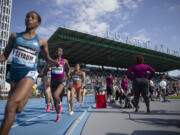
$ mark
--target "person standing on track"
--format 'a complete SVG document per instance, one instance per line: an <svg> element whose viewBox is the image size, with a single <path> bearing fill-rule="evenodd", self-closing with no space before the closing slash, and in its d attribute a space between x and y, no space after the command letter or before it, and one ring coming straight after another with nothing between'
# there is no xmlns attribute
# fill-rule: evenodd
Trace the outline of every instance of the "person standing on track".
<svg viewBox="0 0 180 135"><path fill-rule="evenodd" d="M57 115L56 121L57 123L60 119L61 114L62 110L62 99L64 92L65 75L65 64L69 70L68 71L68 76L70 76L70 67L69 63L67 59L63 59L62 57L63 53L63 49L61 48L57 48L55 54L55 58L54 60L59 63L59 66L58 67L52 66L51 69L51 91L54 101L56 111ZM47 73L47 70L46 71L45 69L45 74ZM49 68L47 64L47 68L46 69L48 69Z"/></svg>
<svg viewBox="0 0 180 135"><path fill-rule="evenodd" d="M138 106L140 94L142 94L143 97L147 108L147 113L150 113L150 104L148 95L149 89L149 80L147 79L151 79L155 74L155 70L151 67L149 65L143 64L144 62L144 57L142 55L138 55L137 54L136 59L137 64L129 68L128 69L126 72L127 77L131 80L133 81L134 100L134 102L136 109L135 111L138 112L139 106ZM151 75L147 78L147 71L150 71ZM131 77L131 73L134 73L133 77L132 75Z"/></svg>
<svg viewBox="0 0 180 135"><path fill-rule="evenodd" d="M81 98L81 90L85 85L85 73L80 70L80 66L81 65L77 64L75 66L75 71L72 72L71 77L71 78L73 82L71 89L71 101L70 99L71 104L70 102L71 108L71 112L70 110L69 114L72 115L74 114L73 110L74 100L74 94L76 90L77 96L77 101L76 106L78 106L78 104ZM80 81L83 80L83 83Z"/></svg>
<svg viewBox="0 0 180 135"><path fill-rule="evenodd" d="M10 37L7 45L4 52L0 57L0 62L4 62L8 57L9 56L11 51L13 50L12 61L10 72L10 78L11 86L10 95L6 105L5 111L5 115L0 129L0 135L8 135L9 132L12 125L13 124L16 113L20 113L23 109L28 100L29 96L32 94L34 82L36 82L36 80L38 75L37 68L36 64L37 66L38 55L41 47L45 55L46 60L50 63L55 65L58 66L58 63L56 62L49 56L48 47L47 41L43 38L39 38L36 34L36 30L38 26L39 26L41 22L41 18L39 14L35 11L31 11L26 14L25 21L26 28L24 32L20 33L12 33Z"/></svg>

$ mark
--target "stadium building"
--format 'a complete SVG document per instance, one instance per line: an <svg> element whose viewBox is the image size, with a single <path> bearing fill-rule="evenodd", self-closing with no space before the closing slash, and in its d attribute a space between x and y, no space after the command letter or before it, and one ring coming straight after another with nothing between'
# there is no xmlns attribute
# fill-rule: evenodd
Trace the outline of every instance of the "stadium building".
<svg viewBox="0 0 180 135"><path fill-rule="evenodd" d="M70 63L72 63L73 64L77 62L85 64L90 64L102 66L106 66L118 68L124 68L126 69L131 66L135 64L135 56L139 54L144 56L145 58L145 64L147 64L155 68L156 72L160 72L161 73L166 72L177 69L180 69L180 57L178 56L173 55L146 48L133 45L126 43L113 40L88 34L73 30L61 27L60 26L49 39L48 41L48 45L50 54L54 54L54 51L56 47L60 47L64 49L64 52L63 57L68 59Z"/></svg>
<svg viewBox="0 0 180 135"><path fill-rule="evenodd" d="M8 41L9 34L10 30L11 12L12 6L12 0L0 0L0 54L2 54L3 53ZM6 66L7 62L2 62L4 63L0 63L0 87L5 88L6 72Z"/></svg>

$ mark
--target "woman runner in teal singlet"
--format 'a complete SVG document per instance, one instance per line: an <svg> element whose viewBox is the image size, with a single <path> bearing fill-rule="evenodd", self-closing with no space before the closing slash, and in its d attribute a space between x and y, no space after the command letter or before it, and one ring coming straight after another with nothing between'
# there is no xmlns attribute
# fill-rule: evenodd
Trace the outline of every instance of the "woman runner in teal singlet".
<svg viewBox="0 0 180 135"><path fill-rule="evenodd" d="M49 56L48 47L47 41L43 38L39 38L36 34L36 28L40 25L41 21L41 17L40 16L37 12L33 11L26 13L25 22L26 28L24 32L20 33L12 33L10 37L7 45L4 52L0 57L0 62L2 62L6 61L11 51L13 51L11 68L10 71L10 76L11 88L9 98L7 102L5 110L5 114L0 130L0 135L8 135L9 132L12 125L13 124L16 113L20 113L23 109L28 100L28 99L32 92L34 83L36 81L38 74L36 64L37 66L38 55L40 51L40 47L42 49L45 55L47 61L52 64L57 66L60 65L56 62Z"/></svg>

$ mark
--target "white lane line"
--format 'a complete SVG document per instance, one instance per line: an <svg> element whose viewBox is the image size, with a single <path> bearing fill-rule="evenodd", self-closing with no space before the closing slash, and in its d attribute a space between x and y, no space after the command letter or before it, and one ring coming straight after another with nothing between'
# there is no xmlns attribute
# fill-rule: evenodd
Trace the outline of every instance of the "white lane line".
<svg viewBox="0 0 180 135"><path fill-rule="evenodd" d="M40 118L48 114L49 113L45 113L43 114L42 114L38 116L32 118L20 123L18 123L12 126L12 128L16 127L24 123L34 120L38 118Z"/></svg>
<svg viewBox="0 0 180 135"><path fill-rule="evenodd" d="M81 121L86 114L92 107L93 106L95 105L93 105L91 106L87 109L75 120L71 126L67 131L65 134L66 135L71 135L72 134L74 130Z"/></svg>

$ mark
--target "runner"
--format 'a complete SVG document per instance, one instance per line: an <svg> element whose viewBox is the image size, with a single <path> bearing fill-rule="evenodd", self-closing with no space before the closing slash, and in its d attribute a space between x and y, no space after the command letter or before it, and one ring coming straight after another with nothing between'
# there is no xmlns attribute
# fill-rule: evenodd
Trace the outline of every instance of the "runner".
<svg viewBox="0 0 180 135"><path fill-rule="evenodd" d="M54 111L55 110L53 98L51 92L50 86L51 76L51 69L50 67L46 75L43 75L43 82L45 86L46 90L45 88L45 101L47 106L46 111L47 112L51 111L50 110L50 102L52 106L52 111Z"/></svg>
<svg viewBox="0 0 180 135"><path fill-rule="evenodd" d="M32 94L34 82L36 82L36 81L38 74L36 64L37 66L38 55L41 47L45 55L47 61L58 66L58 63L51 59L50 55L49 57L48 46L47 41L43 38L39 38L36 34L36 28L40 25L41 21L41 17L40 16L37 12L33 11L26 13L25 23L26 27L26 29L24 32L20 33L12 33L10 37L7 45L4 52L0 57L0 62L4 62L8 57L11 51L13 50L12 61L10 72L10 78L11 86L10 95L6 105L5 114L4 119L1 125L0 131L0 135L8 135L10 129L14 121L14 120L16 113L20 113L23 109L28 100L29 96Z"/></svg>
<svg viewBox="0 0 180 135"><path fill-rule="evenodd" d="M78 64L75 65L75 70L76 71L72 72L71 77L73 82L71 90L71 110L69 114L72 115L74 114L73 110L74 98L74 94L76 90L77 96L77 101L76 106L78 106L78 104L81 98L81 90L85 85L85 76L84 71L83 73L80 69L80 65ZM81 81L83 78L83 83L81 83Z"/></svg>
<svg viewBox="0 0 180 135"><path fill-rule="evenodd" d="M151 79L154 76L155 72L153 68L148 65L142 63L144 63L144 57L142 55L138 55L137 54L136 59L137 64L129 68L128 69L126 72L128 78L133 81L133 85L134 99L134 104L136 108L135 112L138 112L139 108L138 104L139 102L139 97L141 93L143 97L147 108L147 113L150 113L150 106L148 94L149 88L149 80L147 79ZM147 78L147 71L150 71L151 75ZM131 77L131 73L134 73L133 77L132 75Z"/></svg>
<svg viewBox="0 0 180 135"><path fill-rule="evenodd" d="M52 66L51 69L51 91L54 101L56 111L57 115L56 121L57 123L60 119L61 114L62 110L62 98L64 94L65 78L65 64L69 70L68 69L68 74L70 77L70 66L67 59L64 59L60 57L63 55L63 49L61 48L57 48L56 51L55 55L56 55L54 60L59 63L59 66L58 67ZM44 74L48 73L47 72L47 70L45 70ZM49 66L48 64L46 69L48 69L48 65Z"/></svg>

